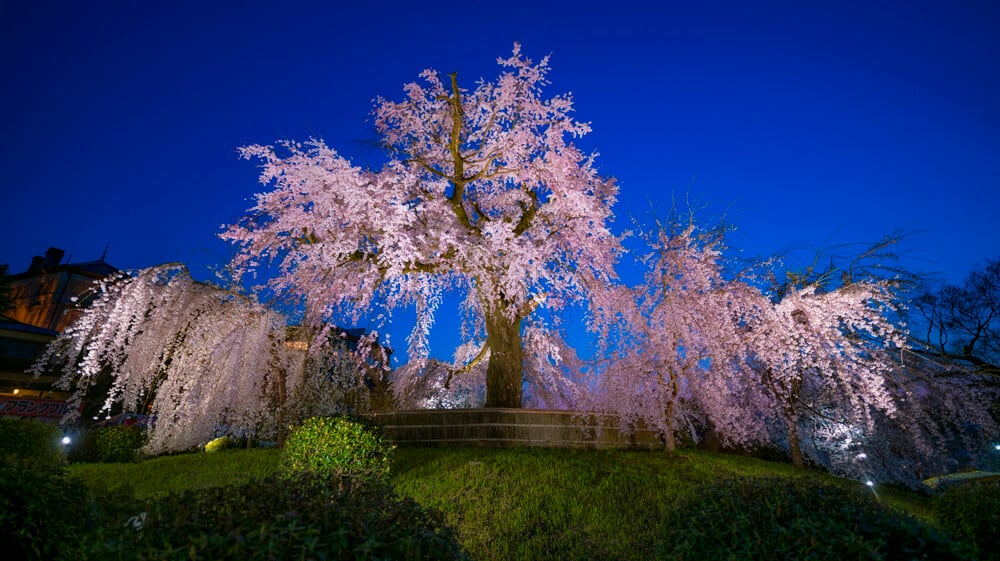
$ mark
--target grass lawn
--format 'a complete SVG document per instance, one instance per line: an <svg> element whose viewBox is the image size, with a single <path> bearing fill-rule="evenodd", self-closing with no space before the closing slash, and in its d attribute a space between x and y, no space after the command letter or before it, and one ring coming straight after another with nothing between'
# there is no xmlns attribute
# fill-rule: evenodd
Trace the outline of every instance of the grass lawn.
<svg viewBox="0 0 1000 561"><path fill-rule="evenodd" d="M432 449L402 448L396 450L391 481L397 492L443 512L448 523L458 529L459 539L475 559L605 558L610 559L646 559L652 546L659 518L671 504L691 493L698 485L729 477L770 475L786 478L814 478L853 487L860 484L781 464L744 457L689 450L673 453L543 449L439 448ZM73 464L69 471L97 491L129 484L139 496L152 497L183 489L195 489L235 484L270 474L279 468L280 450L231 450L212 454L201 453L162 457L135 464ZM931 521L928 497L892 489L878 489L878 496L884 503Z"/></svg>
<svg viewBox="0 0 1000 561"><path fill-rule="evenodd" d="M256 450L227 450L209 454L204 452L157 457L137 463L74 463L69 466L69 473L82 479L94 491L110 490L129 485L138 497L154 497L188 489L199 489L239 484L264 477L276 471L280 458L280 449L260 449Z"/></svg>

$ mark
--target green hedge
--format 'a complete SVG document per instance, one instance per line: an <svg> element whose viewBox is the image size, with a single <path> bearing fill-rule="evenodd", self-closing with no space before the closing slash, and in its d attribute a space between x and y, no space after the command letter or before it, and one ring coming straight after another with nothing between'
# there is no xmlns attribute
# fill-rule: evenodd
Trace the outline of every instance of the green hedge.
<svg viewBox="0 0 1000 561"><path fill-rule="evenodd" d="M259 561L278 559L342 559L447 560L467 558L439 512L426 510L411 500L399 498L386 484L345 483L342 479L313 477L285 478L273 477L246 485L185 492L149 500L127 500L120 496L102 501L97 524L63 553L65 559L97 560L211 559L218 560Z"/></svg>
<svg viewBox="0 0 1000 561"><path fill-rule="evenodd" d="M78 541L88 514L88 494L82 484L66 477L63 466L55 464L46 459L7 455L0 458L0 542L3 546L3 556L7 559L41 560L48 561L59 558L66 545Z"/></svg>
<svg viewBox="0 0 1000 561"><path fill-rule="evenodd" d="M4 544L4 558L32 561L76 561L194 559L261 561L277 559L366 559L439 560L468 559L438 511L425 510L410 499L399 498L389 486L335 478L305 477L273 477L244 485L183 492L153 499L137 500L128 488L94 497L79 481L66 476L64 468L34 458L0 457L0 543Z"/></svg>
<svg viewBox="0 0 1000 561"><path fill-rule="evenodd" d="M981 561L991 561L1000 560L1000 480L970 483L950 489L935 498L934 504L939 524L956 538L964 541L973 547Z"/></svg>
<svg viewBox="0 0 1000 561"><path fill-rule="evenodd" d="M342 416L338 417L311 417L291 431L285 443L282 455L282 466L289 474L311 474L329 476L354 477L367 481L383 480L388 476L394 447L382 433L380 427L365 419Z"/></svg>
<svg viewBox="0 0 1000 561"><path fill-rule="evenodd" d="M8 419L0 419L0 456L12 455L21 458L34 458L54 463L62 463L62 431L55 425L35 420Z"/></svg>
<svg viewBox="0 0 1000 561"><path fill-rule="evenodd" d="M766 477L723 481L694 490L687 498L674 505L665 516L657 546L657 558L680 561L693 560L742 560L801 559L839 561L862 560L869 561L958 560L970 558L964 550L945 535L911 517L883 506L865 489L848 489L804 478L796 480Z"/></svg>
<svg viewBox="0 0 1000 561"><path fill-rule="evenodd" d="M136 461L141 458L140 449L146 444L148 437L146 430L133 426L119 425L92 429L84 433L77 446L71 449L69 457L71 461L111 463L123 463Z"/></svg>

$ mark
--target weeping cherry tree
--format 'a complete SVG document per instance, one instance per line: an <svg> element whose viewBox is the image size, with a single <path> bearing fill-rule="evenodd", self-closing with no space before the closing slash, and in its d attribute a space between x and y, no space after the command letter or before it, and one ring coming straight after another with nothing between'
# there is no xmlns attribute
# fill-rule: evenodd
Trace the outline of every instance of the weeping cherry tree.
<svg viewBox="0 0 1000 561"><path fill-rule="evenodd" d="M801 428L807 420L820 427L853 427L862 434L875 431L875 414L893 415L895 408L893 397L887 385L906 339L905 328L891 319L897 304L892 282L881 280L862 280L826 290L816 283L790 288L779 298L770 298L763 292L751 287L747 297L754 304L745 326L750 365L758 377L758 383L749 388L754 406L765 414L765 418L779 419L784 426L793 465L804 466Z"/></svg>
<svg viewBox="0 0 1000 561"><path fill-rule="evenodd" d="M52 367L61 371L58 387L72 391L73 415L78 415L83 400L103 400L102 411L140 412L154 416L146 452L152 454L187 450L205 443L221 427L235 427L275 434L295 416L293 407L301 402L287 400L304 386L316 383L315 373L303 368L302 352L286 340L286 318L242 296L193 280L181 264L167 264L99 282L100 297L46 349L32 369L36 375ZM323 376L344 378L340 384L325 384L324 389L358 384L357 369L341 360L341 368L331 369L329 360L311 361L325 366ZM326 399L335 401L343 395L328 391ZM94 395L107 388L106 395Z"/></svg>
<svg viewBox="0 0 1000 561"><path fill-rule="evenodd" d="M358 167L320 140L243 147L242 156L262 161L261 182L272 189L259 195L248 216L221 234L239 248L232 266L240 273L252 273L264 262L274 263L279 271L270 286L288 298L317 307L316 322L343 315L356 318L380 306L389 312L400 307L415 306L418 319L408 340L411 359L427 359L428 334L445 291L464 293L462 344L474 343L478 349L467 362L452 369L457 375L486 360L486 407L522 407L526 360L525 333L534 330L528 340L541 346L531 353L547 353L554 319L564 307L585 302L594 287L611 282L621 246L608 229L617 192L614 181L597 175L593 154L586 154L570 141L589 133L590 125L573 119L570 95L541 96L549 71L548 56L536 64L522 55L516 43L511 57L497 60L503 72L495 81L479 81L473 91L461 87L456 73L445 77L430 69L420 74L422 82L406 84L402 101L377 99L373 119L388 159L378 170Z"/></svg>
<svg viewBox="0 0 1000 561"><path fill-rule="evenodd" d="M686 432L696 439L709 427L716 427L730 442L743 443L767 438L758 425L743 418L754 413L733 401L732 384L747 384L744 368L746 349L739 324L741 291L733 291L737 283L727 281L722 274L722 230L701 230L693 224L680 222L675 217L667 222L657 222L655 230L639 232L648 252L640 260L647 267L643 283L633 287L614 287L602 307L601 338L608 364L600 369L590 393L583 400L588 408L615 415L624 430L633 430L641 424L660 433L668 453L676 448L676 433Z"/></svg>

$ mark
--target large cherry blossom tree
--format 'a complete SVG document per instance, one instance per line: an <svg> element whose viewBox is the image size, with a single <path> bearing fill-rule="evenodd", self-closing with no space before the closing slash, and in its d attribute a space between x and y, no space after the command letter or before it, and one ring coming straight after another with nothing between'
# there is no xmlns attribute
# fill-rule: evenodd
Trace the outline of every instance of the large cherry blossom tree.
<svg viewBox="0 0 1000 561"><path fill-rule="evenodd" d="M277 435L287 422L294 422L304 414L331 412L360 381L357 367L347 351L317 353L306 349L308 341L288 340L286 318L240 295L193 280L181 264L167 264L100 282L100 297L50 345L32 368L35 373L54 367L62 372L58 385L73 392L71 403L96 400L103 401L102 410L148 413L155 417L146 451L151 454L188 450L203 443L226 427Z"/></svg>
<svg viewBox="0 0 1000 561"><path fill-rule="evenodd" d="M524 57L516 43L511 57L497 60L503 72L494 82L480 81L472 91L461 87L456 73L443 77L433 70L423 71L420 83L406 84L402 101L377 99L373 119L388 159L379 169L359 168L320 140L243 147L242 156L262 161L261 182L273 188L258 195L248 217L227 229L222 236L239 246L233 265L239 273L255 272L262 263L271 262L279 269L270 286L286 296L317 306L316 322L343 314L353 318L380 305L389 311L406 306L416 307L417 323L409 338L409 354L416 360L426 359L428 335L443 294L451 289L465 294L463 344L477 342L478 350L467 363L455 369L457 374L486 359L486 406L521 407L526 356L522 341L528 327L547 335L560 309L584 302L595 287L610 282L621 246L608 228L618 190L613 180L599 176L593 158L571 142L591 130L588 124L573 119L570 95L542 96L549 69L547 57L536 63Z"/></svg>

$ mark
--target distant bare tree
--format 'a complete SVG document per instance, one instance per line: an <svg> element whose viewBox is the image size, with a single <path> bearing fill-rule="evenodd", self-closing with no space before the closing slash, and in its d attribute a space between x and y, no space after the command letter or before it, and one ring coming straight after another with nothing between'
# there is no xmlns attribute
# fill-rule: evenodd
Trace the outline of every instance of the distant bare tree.
<svg viewBox="0 0 1000 561"><path fill-rule="evenodd" d="M927 291L914 300L914 306L925 320L924 343L933 351L950 358L962 359L996 376L1000 376L1000 288L1000 259L988 261L984 269L973 271L960 286L947 284L934 291Z"/></svg>

